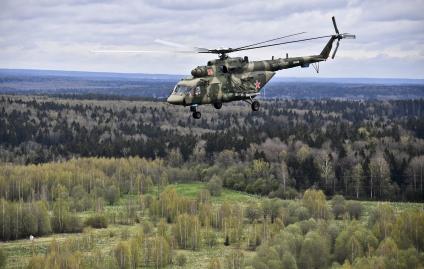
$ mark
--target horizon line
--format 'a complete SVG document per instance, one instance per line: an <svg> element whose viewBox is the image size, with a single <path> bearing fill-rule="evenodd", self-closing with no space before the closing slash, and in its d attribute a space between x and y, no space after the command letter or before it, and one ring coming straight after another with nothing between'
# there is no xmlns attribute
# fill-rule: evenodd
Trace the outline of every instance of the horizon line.
<svg viewBox="0 0 424 269"><path fill-rule="evenodd" d="M59 72L82 73L91 73L106 74L129 75L148 75L153 76L157 75L158 76L177 76L186 77L190 75L185 74L156 73L131 72L125 72L105 71L77 70L55 69L45 69L23 68L4 68L0 67L0 71L28 71L51 72ZM318 80L327 79L345 79L362 80L360 79L367 80L401 80L420 81L424 82L424 78L398 77L370 77L356 76L348 77L342 76L328 77L306 76L287 76L289 77L281 76L275 76L274 79L314 79Z"/></svg>

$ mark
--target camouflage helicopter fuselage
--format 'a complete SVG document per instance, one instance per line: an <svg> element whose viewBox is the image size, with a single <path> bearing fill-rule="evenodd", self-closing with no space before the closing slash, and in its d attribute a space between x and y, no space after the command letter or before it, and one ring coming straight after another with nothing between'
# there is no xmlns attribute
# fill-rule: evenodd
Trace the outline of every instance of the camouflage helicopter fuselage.
<svg viewBox="0 0 424 269"><path fill-rule="evenodd" d="M176 105L190 106L195 118L196 109L197 105L212 104L218 109L222 107L222 103L241 100L246 100L252 105L252 109L256 111L259 107L259 103L253 100L260 92L260 91L270 80L274 76L276 71L296 67L307 67L311 64L326 60L331 50L333 42L337 36L332 36L323 50L319 55L315 55L299 57L290 57L257 61L249 61L247 57L229 57L225 56L208 62L206 66L199 66L191 71L192 77L186 78L178 82L173 91L167 100L168 103ZM201 117L199 112L198 117Z"/></svg>

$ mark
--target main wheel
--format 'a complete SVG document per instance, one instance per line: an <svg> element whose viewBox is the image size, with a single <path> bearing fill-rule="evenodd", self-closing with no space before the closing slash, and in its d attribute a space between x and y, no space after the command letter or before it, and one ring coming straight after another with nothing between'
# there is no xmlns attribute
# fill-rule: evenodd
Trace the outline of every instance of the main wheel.
<svg viewBox="0 0 424 269"><path fill-rule="evenodd" d="M193 112L192 116L193 114L193 118L198 119L202 118L201 117L201 113L198 111L194 112Z"/></svg>
<svg viewBox="0 0 424 269"><path fill-rule="evenodd" d="M251 105L252 110L254 111L258 111L260 106L260 103L257 101L253 101Z"/></svg>
<svg viewBox="0 0 424 269"><path fill-rule="evenodd" d="M222 102L216 102L218 103L214 103L213 105L215 108L216 109L221 109L222 107Z"/></svg>

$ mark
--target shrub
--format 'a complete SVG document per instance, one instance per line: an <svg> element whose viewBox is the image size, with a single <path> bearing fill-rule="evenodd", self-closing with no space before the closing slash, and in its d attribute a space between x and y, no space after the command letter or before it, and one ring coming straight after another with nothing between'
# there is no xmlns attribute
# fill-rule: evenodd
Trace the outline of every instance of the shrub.
<svg viewBox="0 0 424 269"><path fill-rule="evenodd" d="M201 203L205 204L203 203L208 203L210 201L210 197L211 195L209 191L210 190L204 189L202 190L200 190L197 195L197 202L200 204Z"/></svg>
<svg viewBox="0 0 424 269"><path fill-rule="evenodd" d="M118 243L118 244L114 249L114 255L119 268L121 269L125 269L130 268L130 263L131 259L130 254L130 250L129 243L125 241L122 241Z"/></svg>
<svg viewBox="0 0 424 269"><path fill-rule="evenodd" d="M208 268L209 269L221 269L221 264L218 258L212 258L209 263Z"/></svg>
<svg viewBox="0 0 424 269"><path fill-rule="evenodd" d="M332 210L334 215L336 219L339 217L344 215L346 211L346 205L345 198L341 195L334 195L332 199Z"/></svg>
<svg viewBox="0 0 424 269"><path fill-rule="evenodd" d="M210 231L205 232L203 237L204 237L205 244L211 247L215 246L217 242L217 237L216 233L212 230L208 230Z"/></svg>
<svg viewBox="0 0 424 269"><path fill-rule="evenodd" d="M284 193L283 197L281 198L288 199L294 199L299 196L299 194L296 189L289 187L288 187Z"/></svg>
<svg viewBox="0 0 424 269"><path fill-rule="evenodd" d="M32 257L31 257L26 268L29 269L41 269L45 268L44 259L44 257L42 256L34 256ZM2 267L0 266L0 268L4 268Z"/></svg>
<svg viewBox="0 0 424 269"><path fill-rule="evenodd" d="M358 222L351 222L348 226L343 229L338 235L335 242L334 249L334 253L335 257L338 262L343 263L347 258L352 264L358 258L362 257L366 255L373 249L376 249L378 245L378 241L370 229L366 227Z"/></svg>
<svg viewBox="0 0 424 269"><path fill-rule="evenodd" d="M82 223L80 219L77 215L72 214L68 216L67 216L65 220L63 233L64 232L67 233L77 233L82 232L83 228L83 227Z"/></svg>
<svg viewBox="0 0 424 269"><path fill-rule="evenodd" d="M306 220L305 220L298 222L298 223L303 235L305 235L309 232L315 229L317 224L315 220L311 218L312 219Z"/></svg>
<svg viewBox="0 0 424 269"><path fill-rule="evenodd" d="M153 233L154 229L153 225L150 221L146 220L144 220L141 225L143 230L143 234L145 235L149 235Z"/></svg>
<svg viewBox="0 0 424 269"><path fill-rule="evenodd" d="M107 218L103 215L93 215L95 216L91 216L85 221L85 225L87 226L91 226L93 228L107 228L108 224Z"/></svg>
<svg viewBox="0 0 424 269"><path fill-rule="evenodd" d="M299 221L305 220L309 219L311 215L310 215L309 211L306 207L302 206L301 206L297 208L296 207L295 214L297 217Z"/></svg>
<svg viewBox="0 0 424 269"><path fill-rule="evenodd" d="M223 185L222 181L218 176L214 175L209 181L207 184L207 188L212 196L220 196L222 189L222 185Z"/></svg>
<svg viewBox="0 0 424 269"><path fill-rule="evenodd" d="M253 223L253 222L261 217L261 211L257 204L255 203L248 203L250 204L246 207L245 212L246 217L248 218L251 223Z"/></svg>
<svg viewBox="0 0 424 269"><path fill-rule="evenodd" d="M302 244L299 262L299 268L326 268L330 256L327 239L325 236L315 231L308 233L305 237Z"/></svg>
<svg viewBox="0 0 424 269"><path fill-rule="evenodd" d="M0 248L0 268L5 268L7 259L6 255L3 249Z"/></svg>
<svg viewBox="0 0 424 269"><path fill-rule="evenodd" d="M348 201L346 204L346 209L351 219L352 218L359 219L361 216L363 211L363 207L361 203L358 201Z"/></svg>
<svg viewBox="0 0 424 269"><path fill-rule="evenodd" d="M180 253L182 254L178 254L176 257L176 263L179 267L180 265L181 267L186 265L187 261L187 257L184 254Z"/></svg>
<svg viewBox="0 0 424 269"><path fill-rule="evenodd" d="M152 204L154 199L151 194L146 194L145 196L144 194L144 198L143 201L146 208L151 208Z"/></svg>
<svg viewBox="0 0 424 269"><path fill-rule="evenodd" d="M224 243L225 246L229 246L230 244L229 236L227 235L226 235Z"/></svg>
<svg viewBox="0 0 424 269"><path fill-rule="evenodd" d="M107 188L105 196L105 200L110 204L108 205L112 205L119 199L120 193L119 189L114 185L112 185Z"/></svg>
<svg viewBox="0 0 424 269"><path fill-rule="evenodd" d="M123 228L125 229L122 229L120 236L122 240L128 240L130 237L130 232L128 228Z"/></svg>
<svg viewBox="0 0 424 269"><path fill-rule="evenodd" d="M289 252L287 252L283 255L281 263L285 269L293 269L298 268L297 265L295 257Z"/></svg>
<svg viewBox="0 0 424 269"><path fill-rule="evenodd" d="M305 191L302 201L303 205L307 208L311 214L313 218L320 219L329 219L330 217L330 213L328 209L326 199L324 194L321 190L309 189Z"/></svg>
<svg viewBox="0 0 424 269"><path fill-rule="evenodd" d="M244 254L239 250L231 250L225 257L226 268L231 269L240 269L244 268Z"/></svg>
<svg viewBox="0 0 424 269"><path fill-rule="evenodd" d="M115 231L111 230L110 229L109 233L108 233L110 238L114 237L116 235Z"/></svg>

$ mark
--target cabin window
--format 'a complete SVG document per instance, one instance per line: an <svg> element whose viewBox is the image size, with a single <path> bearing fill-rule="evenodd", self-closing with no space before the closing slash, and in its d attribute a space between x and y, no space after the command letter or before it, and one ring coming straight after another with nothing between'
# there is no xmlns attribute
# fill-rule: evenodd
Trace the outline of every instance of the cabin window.
<svg viewBox="0 0 424 269"><path fill-rule="evenodd" d="M182 85L178 85L175 87L174 94L179 94L181 95L189 92L191 88L187 86Z"/></svg>
<svg viewBox="0 0 424 269"><path fill-rule="evenodd" d="M220 67L222 68L221 69L222 73L228 73L228 70L226 66L224 65Z"/></svg>

